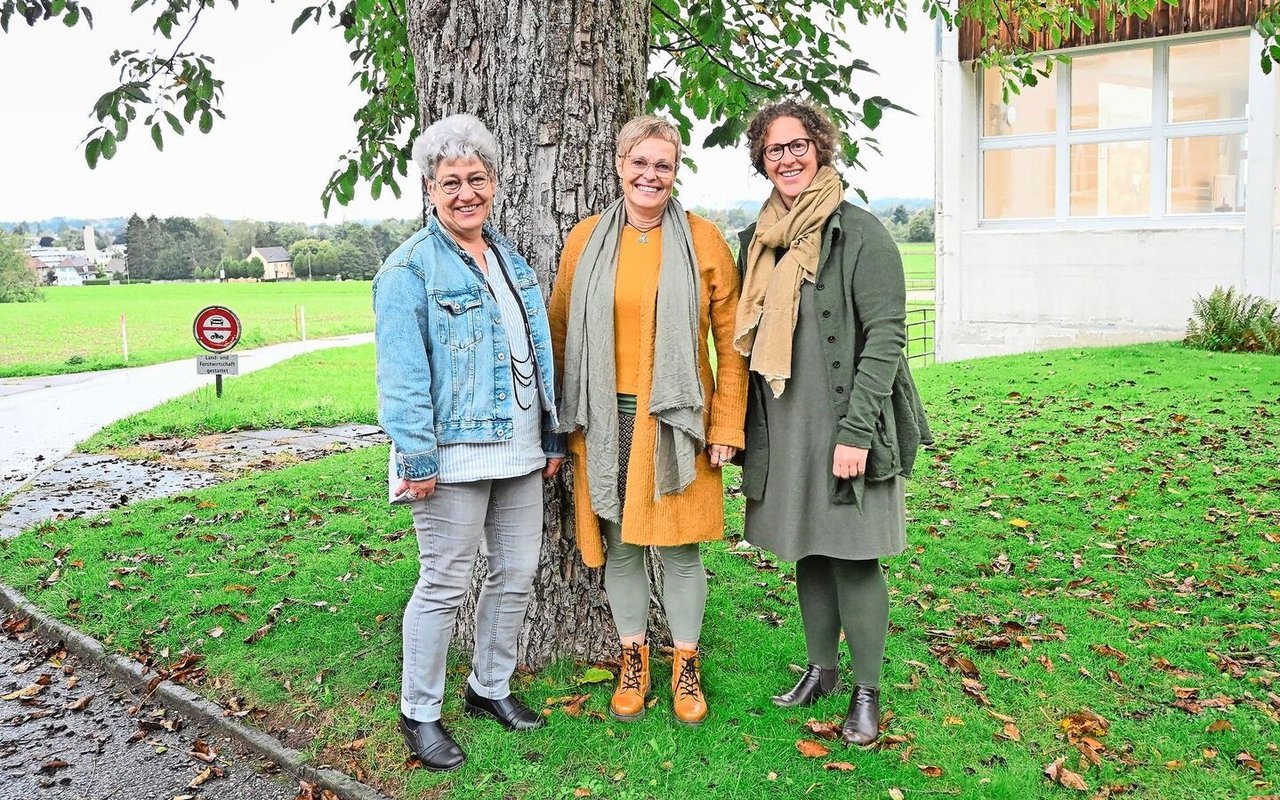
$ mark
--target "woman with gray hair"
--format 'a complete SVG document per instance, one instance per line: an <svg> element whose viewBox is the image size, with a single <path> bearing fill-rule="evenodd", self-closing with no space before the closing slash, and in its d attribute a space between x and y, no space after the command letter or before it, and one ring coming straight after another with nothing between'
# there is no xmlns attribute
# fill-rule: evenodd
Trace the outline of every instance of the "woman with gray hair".
<svg viewBox="0 0 1280 800"><path fill-rule="evenodd" d="M425 226L390 255L373 281L379 421L392 442L387 481L391 502L410 505L419 548L419 574L403 618L403 660L400 727L409 748L428 770L446 771L458 768L467 758L441 723L447 650L459 607L469 587L477 551L487 556L488 572L477 602L474 656L464 692L464 711L494 719L510 730L541 728L544 720L509 693L509 680L516 666L517 640L528 608L541 542L543 511L542 479L554 476L564 458L556 428L552 353L543 295L534 270L487 220L497 188L496 145L493 135L472 115L453 115L428 126L412 148L432 207Z"/></svg>
<svg viewBox="0 0 1280 800"><path fill-rule="evenodd" d="M663 602L675 644L671 684L674 717L683 724L698 725L709 712L701 681L698 641L708 592L698 543L723 537L721 469L743 444L747 363L731 346L739 280L728 245L714 223L684 211L671 195L680 158L680 134L668 121L640 116L627 123L618 134L616 166L624 195L603 212L576 225L565 243L550 309L557 368L563 367L563 430L571 431L577 542L585 564L605 567L605 586L621 643L621 670L609 711L623 721L643 717L650 688L649 651L645 636L650 594L644 548L653 545L664 566ZM713 330L717 361L710 359L707 335Z"/></svg>

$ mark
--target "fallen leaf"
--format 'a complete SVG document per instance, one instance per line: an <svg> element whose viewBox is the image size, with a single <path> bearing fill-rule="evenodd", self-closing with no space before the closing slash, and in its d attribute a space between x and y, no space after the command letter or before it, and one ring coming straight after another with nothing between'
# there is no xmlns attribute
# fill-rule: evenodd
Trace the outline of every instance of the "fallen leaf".
<svg viewBox="0 0 1280 800"><path fill-rule="evenodd" d="M1111 657L1116 659L1122 663L1126 661L1128 657L1126 654L1110 645L1102 644L1095 644L1091 646L1092 650L1100 655Z"/></svg>
<svg viewBox="0 0 1280 800"><path fill-rule="evenodd" d="M1009 521L1009 524L1020 529L1024 529L1028 527L1031 523L1024 519L1016 518Z"/></svg>
<svg viewBox="0 0 1280 800"><path fill-rule="evenodd" d="M224 591L232 591L244 593L245 595L250 596L257 590L257 586L252 586L240 584L229 584L224 587Z"/></svg>
<svg viewBox="0 0 1280 800"><path fill-rule="evenodd" d="M94 695L86 695L71 703L70 703L65 706L66 710L75 711L83 711L94 698Z"/></svg>
<svg viewBox="0 0 1280 800"><path fill-rule="evenodd" d="M1223 718L1212 723L1206 728L1206 732L1213 733L1233 730L1233 726L1231 722Z"/></svg>
<svg viewBox="0 0 1280 800"><path fill-rule="evenodd" d="M198 738L193 741L192 749L188 754L197 759L206 763L211 763L215 761L217 757L217 752L209 745L201 739Z"/></svg>
<svg viewBox="0 0 1280 800"><path fill-rule="evenodd" d="M1066 757L1062 757L1043 767L1043 774L1052 781L1064 787L1078 791L1088 791L1088 787L1081 776L1063 766Z"/></svg>
<svg viewBox="0 0 1280 800"><path fill-rule="evenodd" d="M212 638L219 638L224 634L224 630L220 625L208 631L208 635Z"/></svg>
<svg viewBox="0 0 1280 800"><path fill-rule="evenodd" d="M1259 761L1255 759L1246 751L1242 751L1236 755L1236 763L1241 766L1252 771L1256 774L1262 776L1262 767Z"/></svg>
<svg viewBox="0 0 1280 800"><path fill-rule="evenodd" d="M0 696L0 700L10 701L15 700L25 700L34 698L44 691L45 685L37 681L23 688L2 696Z"/></svg>
<svg viewBox="0 0 1280 800"><path fill-rule="evenodd" d="M996 734L997 737L1016 742L1021 742L1021 734L1019 729L1013 722L1009 722L1004 725L1002 730Z"/></svg>
<svg viewBox="0 0 1280 800"><path fill-rule="evenodd" d="M823 769L846 772L852 771L856 768L854 765L848 762L828 762L823 765Z"/></svg>
<svg viewBox="0 0 1280 800"><path fill-rule="evenodd" d="M70 763L59 759L55 759L45 763L38 770L38 772L43 773L52 773L64 768L71 766Z"/></svg>
<svg viewBox="0 0 1280 800"><path fill-rule="evenodd" d="M829 740L833 740L839 736L839 728L835 723L821 721L811 718L805 724L805 728L818 737Z"/></svg>
<svg viewBox="0 0 1280 800"><path fill-rule="evenodd" d="M573 795L576 798L580 798L589 797L593 794L590 789L586 787L579 787L574 790Z"/></svg>
<svg viewBox="0 0 1280 800"><path fill-rule="evenodd" d="M598 667L593 667L588 669L577 679L576 684L581 685L595 684L612 681L615 675L609 670Z"/></svg>
<svg viewBox="0 0 1280 800"><path fill-rule="evenodd" d="M918 768L922 774L930 778L936 778L940 777L945 773L941 767L933 765L918 765Z"/></svg>
<svg viewBox="0 0 1280 800"><path fill-rule="evenodd" d="M825 756L830 753L830 749L815 741L802 739L795 742L795 746L804 758L816 758Z"/></svg>
<svg viewBox="0 0 1280 800"><path fill-rule="evenodd" d="M960 726L964 725L964 719L954 716L946 716L943 721L943 726Z"/></svg>
<svg viewBox="0 0 1280 800"><path fill-rule="evenodd" d="M269 634L274 627L274 623L268 622L244 639L244 644L255 644Z"/></svg>
<svg viewBox="0 0 1280 800"><path fill-rule="evenodd" d="M893 787L888 790L888 794L891 800L905 800L905 795L901 790L895 787Z"/></svg>

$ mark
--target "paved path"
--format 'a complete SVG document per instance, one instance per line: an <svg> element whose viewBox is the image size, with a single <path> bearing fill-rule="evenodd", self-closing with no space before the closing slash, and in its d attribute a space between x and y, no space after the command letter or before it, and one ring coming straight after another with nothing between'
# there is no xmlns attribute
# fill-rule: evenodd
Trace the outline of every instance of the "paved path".
<svg viewBox="0 0 1280 800"><path fill-rule="evenodd" d="M179 797L207 800L294 800L299 784L230 741L206 731L124 689L94 666L66 654L59 645L26 631L19 620L0 614L0 800L168 800Z"/></svg>
<svg viewBox="0 0 1280 800"><path fill-rule="evenodd" d="M204 386L212 382L212 377L195 375L194 358L149 366L44 377L0 380L0 499L15 491L34 476L71 452L75 445L108 424ZM372 342L372 333L336 338L284 343L240 352L240 374L253 372L305 352Z"/></svg>

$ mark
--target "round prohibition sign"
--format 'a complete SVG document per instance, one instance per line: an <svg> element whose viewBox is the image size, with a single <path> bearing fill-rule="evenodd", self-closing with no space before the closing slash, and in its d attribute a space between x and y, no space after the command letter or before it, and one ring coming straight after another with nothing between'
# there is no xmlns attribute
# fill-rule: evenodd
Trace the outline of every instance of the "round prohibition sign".
<svg viewBox="0 0 1280 800"><path fill-rule="evenodd" d="M194 338L201 347L210 352L219 353L232 349L240 340L242 327L238 317L228 308L220 306L210 306L203 309L196 315L193 327Z"/></svg>

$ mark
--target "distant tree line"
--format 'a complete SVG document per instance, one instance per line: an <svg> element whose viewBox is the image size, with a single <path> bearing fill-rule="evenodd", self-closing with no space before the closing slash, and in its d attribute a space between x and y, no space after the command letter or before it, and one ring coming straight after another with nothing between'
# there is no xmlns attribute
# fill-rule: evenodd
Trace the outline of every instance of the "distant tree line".
<svg viewBox="0 0 1280 800"><path fill-rule="evenodd" d="M880 218L895 240L901 242L934 242L934 223L935 209L931 206L910 213L905 205L899 204L881 214Z"/></svg>
<svg viewBox="0 0 1280 800"><path fill-rule="evenodd" d="M259 260L249 258L252 247L285 247L294 258L294 271L299 278L314 277L325 277L339 274L348 278L371 278L388 254L418 227L417 221L388 220L368 226L355 222L309 226L299 223L260 222L252 220L223 221L213 217L194 219L185 217L145 218L134 213L127 222L124 237L127 247L130 279L176 280L218 277L221 271L228 277L262 277L262 266Z"/></svg>

